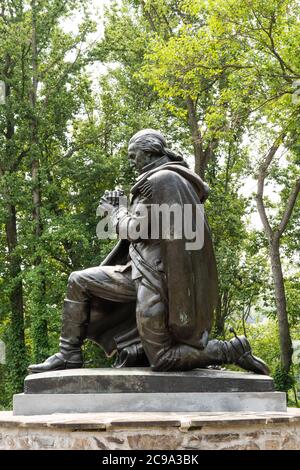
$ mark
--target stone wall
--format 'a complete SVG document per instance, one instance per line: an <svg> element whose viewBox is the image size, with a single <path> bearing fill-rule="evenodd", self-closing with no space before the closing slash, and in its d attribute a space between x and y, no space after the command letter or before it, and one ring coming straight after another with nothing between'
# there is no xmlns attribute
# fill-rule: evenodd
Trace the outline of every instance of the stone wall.
<svg viewBox="0 0 300 470"><path fill-rule="evenodd" d="M253 413L200 413L158 413L121 413L75 414L22 417L13 416L11 412L0 412L0 449L53 449L120 450L139 449L148 450L152 449L169 450L201 450L208 449L219 450L223 449L232 450L262 450L269 449L300 450L300 409L289 409L287 413L265 413L261 414Z"/></svg>

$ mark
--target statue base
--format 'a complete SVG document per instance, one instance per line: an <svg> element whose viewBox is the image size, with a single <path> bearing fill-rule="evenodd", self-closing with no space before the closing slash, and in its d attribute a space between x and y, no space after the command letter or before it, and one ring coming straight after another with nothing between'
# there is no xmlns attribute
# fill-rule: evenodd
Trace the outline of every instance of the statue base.
<svg viewBox="0 0 300 470"><path fill-rule="evenodd" d="M274 391L273 378L249 373L204 369L198 369L186 372L154 372L147 368L108 369L78 369L50 372L30 375L25 378L24 394L14 395L14 415L36 415L58 413L127 412L286 412L286 400L285 393Z"/></svg>
<svg viewBox="0 0 300 470"><path fill-rule="evenodd" d="M116 451L157 450L182 451L187 450L197 452L203 450L300 450L300 410L296 408L290 408L285 412L248 413L244 412L180 413L158 412L146 413L115 412L105 413L74 413L28 416L13 416L12 412L0 411L0 450L85 450ZM100 454L98 454L100 464L102 463ZM103 456L108 454L104 451Z"/></svg>

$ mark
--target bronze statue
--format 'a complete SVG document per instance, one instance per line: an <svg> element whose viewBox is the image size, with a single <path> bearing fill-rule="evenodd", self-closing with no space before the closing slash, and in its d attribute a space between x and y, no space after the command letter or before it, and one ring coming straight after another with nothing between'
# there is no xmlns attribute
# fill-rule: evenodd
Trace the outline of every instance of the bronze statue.
<svg viewBox="0 0 300 470"><path fill-rule="evenodd" d="M182 371L214 365L235 364L247 370L262 374L269 374L268 368L262 360L253 356L249 342L244 336L236 336L229 341L209 340L217 298L217 270L209 227L204 215L203 224L203 246L198 249L187 248L187 237L175 238L172 220L168 236L163 236L160 226L158 237L122 238L101 265L72 273L69 278L67 292L63 310L60 343L60 352L48 358L44 363L28 366L31 373L82 367L83 363L81 349L84 339L88 338L100 345L109 357L117 352L116 367L150 366L155 371ZM208 195L208 187L195 173L188 169L182 157L169 149L162 134L152 129L145 129L134 135L129 142L128 153L140 174L131 190L132 198L129 210L119 206L121 191L106 192L101 201L101 206L112 213L112 222L118 234L131 233L129 228L137 229L141 219L141 208L146 207L149 215L149 207L166 204L174 204L182 208L187 204L194 209L204 203ZM150 213L147 229L149 235L154 223L159 224L158 219L152 219ZM190 218L195 234L199 228L195 221L195 210Z"/></svg>

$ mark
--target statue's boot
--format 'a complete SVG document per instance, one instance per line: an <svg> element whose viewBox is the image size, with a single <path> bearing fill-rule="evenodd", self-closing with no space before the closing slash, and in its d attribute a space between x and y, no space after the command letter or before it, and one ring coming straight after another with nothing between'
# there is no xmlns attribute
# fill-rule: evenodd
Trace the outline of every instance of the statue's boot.
<svg viewBox="0 0 300 470"><path fill-rule="evenodd" d="M46 359L43 363L30 365L27 369L32 373L39 373L43 372L67 369L80 368L83 366L83 359L81 349L81 347L86 336L90 310L88 302L79 302L65 299L64 303L64 307L62 315L62 326L60 340L60 351Z"/></svg>
<svg viewBox="0 0 300 470"><path fill-rule="evenodd" d="M254 356L249 342L245 336L236 336L229 341L210 340L204 350L199 350L187 345L181 345L175 346L166 351L161 351L151 368L157 371L168 371L175 370L180 371L189 370L206 367L210 365L234 364L246 370L260 374L269 375L269 370L267 365L259 358Z"/></svg>
<svg viewBox="0 0 300 470"><path fill-rule="evenodd" d="M141 344L140 343L125 347L122 349L118 355L116 360L113 366L114 368L133 367L149 367L149 361Z"/></svg>
<svg viewBox="0 0 300 470"><path fill-rule="evenodd" d="M253 355L252 350L250 344L248 340L245 336L236 336L229 341L224 341L223 343L224 355L227 359L225 363L232 363L248 371L263 375L269 375L270 371L266 363L261 359Z"/></svg>

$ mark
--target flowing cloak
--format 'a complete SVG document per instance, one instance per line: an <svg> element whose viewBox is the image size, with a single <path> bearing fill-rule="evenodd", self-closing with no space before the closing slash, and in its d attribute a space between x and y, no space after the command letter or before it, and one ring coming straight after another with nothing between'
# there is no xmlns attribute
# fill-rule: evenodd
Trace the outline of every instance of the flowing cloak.
<svg viewBox="0 0 300 470"><path fill-rule="evenodd" d="M192 227L195 232L199 231L198 235L203 241L202 249L188 249L186 244L189 240L184 235L180 240L173 237L160 238L161 254L166 276L166 294L168 301L168 328L175 342L187 344L200 349L205 348L212 325L218 297L217 288L217 269L209 226L204 215L202 228L196 225L195 216L195 211L193 211ZM131 191L134 196L143 193L143 188L151 189L151 204L157 204L178 205L182 208L188 205L193 208L204 202L208 194L208 187L197 175L178 162L169 162L140 175ZM87 337L102 347L108 356L112 355L116 350L120 351L124 347L134 344L140 343L135 316L136 306L135 302L125 303L120 303L94 298L91 302L91 314ZM127 263L130 242L124 239L119 241L101 265L122 265ZM174 223L173 217L170 224ZM171 234L174 227L171 226Z"/></svg>

